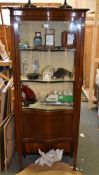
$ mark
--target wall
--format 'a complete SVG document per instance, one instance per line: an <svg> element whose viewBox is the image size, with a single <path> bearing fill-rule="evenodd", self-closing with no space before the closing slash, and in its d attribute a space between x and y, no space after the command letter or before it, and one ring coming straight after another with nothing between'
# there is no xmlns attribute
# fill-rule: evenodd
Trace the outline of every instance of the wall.
<svg viewBox="0 0 99 175"><path fill-rule="evenodd" d="M87 8L85 7L90 8L94 8L95 6L95 4L96 0L67 0L67 3L73 6L74 7L83 8ZM39 2L40 3L62 3L65 1L63 0L31 0L31 2L35 3ZM17 2L15 3L20 2L18 3L24 2L22 3L29 1L27 0L0 0L0 2L4 3L5 1L6 3L13 2Z"/></svg>
<svg viewBox="0 0 99 175"><path fill-rule="evenodd" d="M77 8L87 8L91 9L95 8L95 6L96 0L75 0L75 5L76 3ZM68 1L69 3L69 0Z"/></svg>

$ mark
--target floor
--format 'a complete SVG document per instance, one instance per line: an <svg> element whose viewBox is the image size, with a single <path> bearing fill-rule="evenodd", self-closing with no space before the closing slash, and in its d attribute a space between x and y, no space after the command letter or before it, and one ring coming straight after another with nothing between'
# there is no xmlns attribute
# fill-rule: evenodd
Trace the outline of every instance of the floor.
<svg viewBox="0 0 99 175"><path fill-rule="evenodd" d="M88 109L88 105L85 101L83 104L82 102L81 112L80 129L80 134L79 140L78 157L78 163L77 167L80 169L82 169L85 175L99 175L99 132L98 128L99 120L97 116L97 109L89 110ZM81 137L82 135L81 136L82 132L84 135L86 137Z"/></svg>
<svg viewBox="0 0 99 175"><path fill-rule="evenodd" d="M83 172L84 175L99 175L99 139L98 122L99 122L97 116L97 109L89 110L88 108L88 104L87 102L83 102L81 106L81 117L80 124L79 141L78 154L77 165L77 169L78 169ZM17 173L18 171L18 167L17 154L16 152L12 160L11 164L6 173L1 173L4 175L13 175ZM31 163L32 163L37 159L37 155L30 155L23 159L24 166L26 166ZM71 157L63 156L63 161L71 165L72 161Z"/></svg>

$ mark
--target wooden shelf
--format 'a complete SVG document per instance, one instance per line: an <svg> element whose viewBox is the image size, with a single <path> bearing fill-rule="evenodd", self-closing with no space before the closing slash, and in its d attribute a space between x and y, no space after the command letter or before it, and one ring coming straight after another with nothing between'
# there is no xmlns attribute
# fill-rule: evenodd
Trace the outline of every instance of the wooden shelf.
<svg viewBox="0 0 99 175"><path fill-rule="evenodd" d="M12 65L12 61L11 60L7 61L1 61L0 59L0 66L11 66Z"/></svg>

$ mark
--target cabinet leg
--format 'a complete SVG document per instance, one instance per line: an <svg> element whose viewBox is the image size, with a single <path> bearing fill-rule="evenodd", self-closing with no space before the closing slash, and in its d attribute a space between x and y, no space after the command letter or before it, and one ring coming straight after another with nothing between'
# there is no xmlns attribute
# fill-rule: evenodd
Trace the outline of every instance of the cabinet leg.
<svg viewBox="0 0 99 175"><path fill-rule="evenodd" d="M73 157L73 144L71 144L71 146L70 151L71 149L70 155L72 159Z"/></svg>
<svg viewBox="0 0 99 175"><path fill-rule="evenodd" d="M22 170L23 168L22 159L22 155L19 151L18 156L19 169Z"/></svg>
<svg viewBox="0 0 99 175"><path fill-rule="evenodd" d="M23 153L23 157L26 158L26 153Z"/></svg>
<svg viewBox="0 0 99 175"><path fill-rule="evenodd" d="M74 151L73 162L73 168L74 166L73 170L76 171L76 167L77 159L77 151Z"/></svg>

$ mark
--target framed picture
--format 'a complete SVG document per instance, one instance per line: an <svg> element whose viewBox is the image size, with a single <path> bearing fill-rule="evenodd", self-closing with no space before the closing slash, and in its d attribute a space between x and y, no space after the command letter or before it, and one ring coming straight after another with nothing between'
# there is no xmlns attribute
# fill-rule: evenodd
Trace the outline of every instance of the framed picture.
<svg viewBox="0 0 99 175"><path fill-rule="evenodd" d="M54 35L52 34L46 34L45 37L45 45L48 46L54 46L54 40L55 42Z"/></svg>
<svg viewBox="0 0 99 175"><path fill-rule="evenodd" d="M55 30L53 29L48 29L46 30L45 39L45 45L49 47L53 47L55 44Z"/></svg>
<svg viewBox="0 0 99 175"><path fill-rule="evenodd" d="M75 47L75 34L72 32L63 31L61 35L61 44L62 46L68 48L66 49L71 49Z"/></svg>

